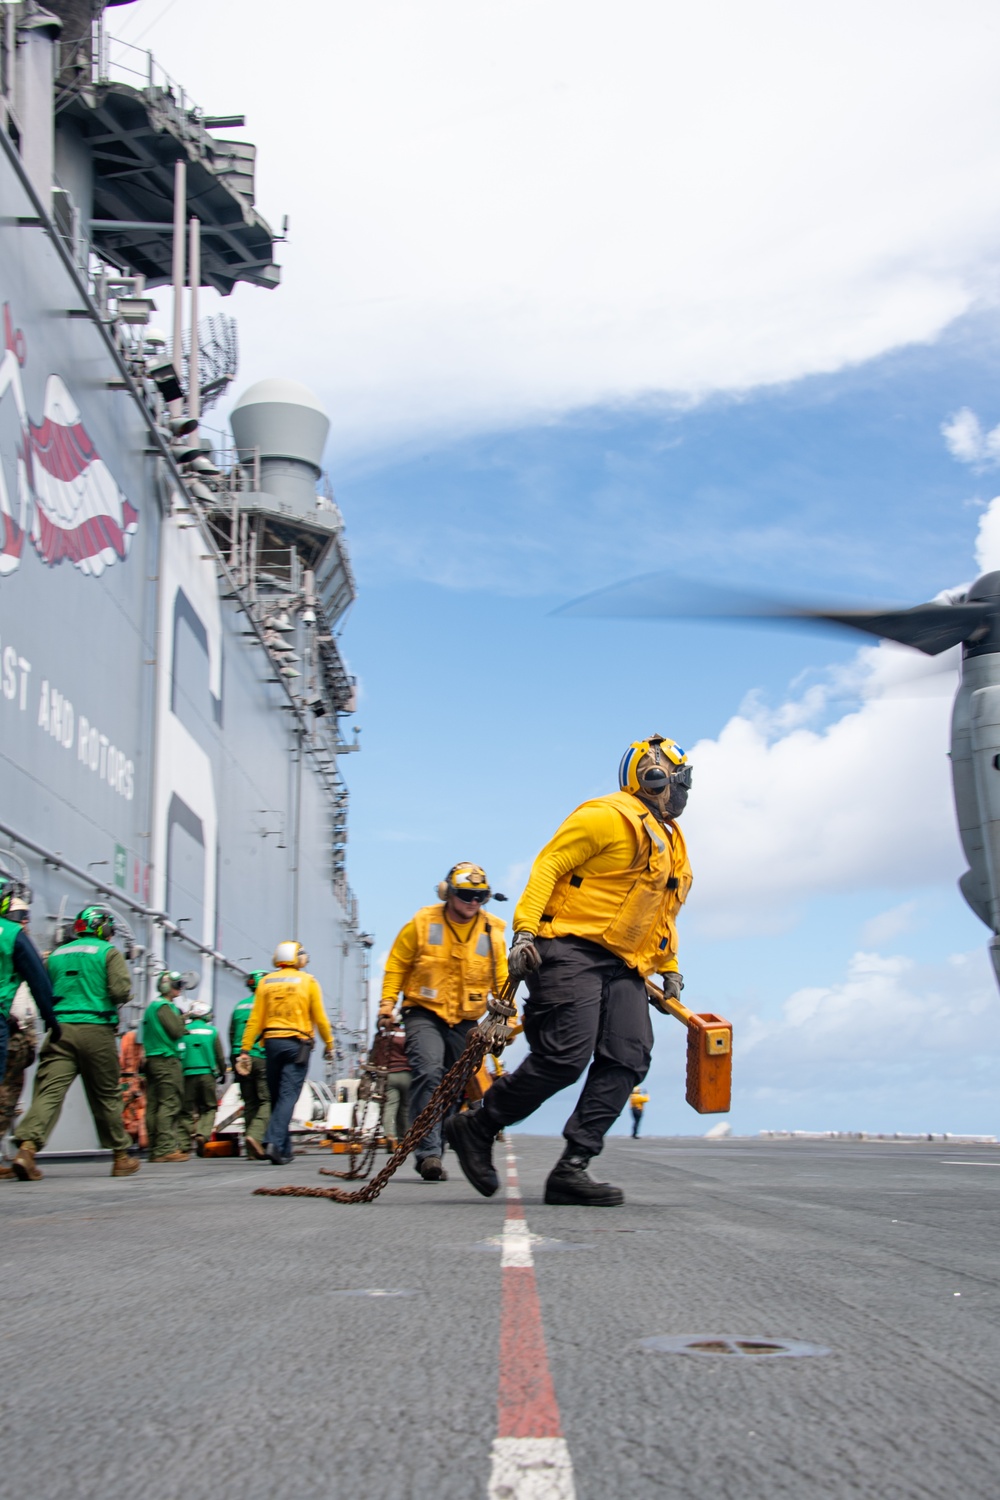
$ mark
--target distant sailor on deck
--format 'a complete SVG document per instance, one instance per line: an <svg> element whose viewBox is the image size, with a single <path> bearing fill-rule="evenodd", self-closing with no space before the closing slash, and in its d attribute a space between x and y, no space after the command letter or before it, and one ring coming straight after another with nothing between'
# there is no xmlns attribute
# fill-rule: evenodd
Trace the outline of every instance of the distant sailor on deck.
<svg viewBox="0 0 1000 1500"><path fill-rule="evenodd" d="M507 961L504 945L505 921L483 910L492 893L483 868L466 861L455 865L438 887L439 904L420 909L397 935L385 967L378 1026L390 1029L398 997L402 994L402 1016L406 1034L406 1053L413 1074L408 1115L415 1121L444 1075L462 1053L469 1031L486 1011L488 993L497 994L507 980ZM441 1125L434 1126L416 1148L416 1169L426 1181L443 1181Z"/></svg>
<svg viewBox="0 0 1000 1500"><path fill-rule="evenodd" d="M157 994L147 1006L144 1014L142 1035L146 1072L146 1120L150 1162L171 1163L189 1161L190 1151L181 1148L181 1118L184 1106L184 1082L179 1050L186 1026L178 1002L186 981L181 973L167 970L160 974L157 983Z"/></svg>
<svg viewBox="0 0 1000 1500"><path fill-rule="evenodd" d="M5 1137L13 1122L23 1089L25 1072L37 1055L39 1037L38 1030L39 1014L28 984L22 981L16 990L9 1009L6 1067L0 1077L0 1140ZM11 923L18 923L27 938L30 912L26 889L24 893L11 899L5 918ZM11 1166L5 1164L0 1167L0 1179L14 1179L16 1175ZM42 961L38 956L38 968L44 976Z"/></svg>
<svg viewBox="0 0 1000 1500"><path fill-rule="evenodd" d="M248 995L241 999L234 1008L230 1021L229 1036L231 1062L243 1101L244 1147L249 1157L263 1161L267 1156L262 1142L272 1112L267 1084L264 1042L258 1039L249 1053L250 1069L244 1076L240 1074L236 1066L244 1031L252 1011L257 988L267 971L255 971L247 976Z"/></svg>
<svg viewBox="0 0 1000 1500"><path fill-rule="evenodd" d="M224 1085L226 1078L226 1060L219 1034L209 1014L191 1011L185 1019L185 1032L180 1044L182 1069L184 1078L184 1108L180 1122L181 1150L191 1152L192 1141L199 1156L203 1154L205 1145L214 1127L217 1102L216 1082Z"/></svg>
<svg viewBox="0 0 1000 1500"><path fill-rule="evenodd" d="M119 1008L131 999L131 978L123 955L110 941L116 928L112 912L96 904L83 909L74 921L72 938L51 952L46 966L54 995L54 1010L59 1026L44 1043L35 1075L32 1102L14 1132L20 1150L11 1165L21 1181L38 1180L43 1176L35 1161L35 1153L44 1146L59 1119L65 1097L76 1077L81 1077L101 1146L113 1152L112 1176L131 1175L141 1164L129 1155L131 1140L123 1125L119 1059L116 1041Z"/></svg>
<svg viewBox="0 0 1000 1500"><path fill-rule="evenodd" d="M387 1069L385 1100L382 1117L382 1130L390 1150L395 1150L399 1140L407 1132L410 1089L412 1084L412 1072L406 1051L406 1032L401 1022L388 1026L381 1025L370 1049L369 1061L373 1067Z"/></svg>
<svg viewBox="0 0 1000 1500"><path fill-rule="evenodd" d="M629 1099L629 1104L633 1119L633 1124L631 1134L632 1138L638 1138L644 1109L649 1100L650 1096L637 1086L632 1092Z"/></svg>
<svg viewBox="0 0 1000 1500"><path fill-rule="evenodd" d="M274 971L263 976L256 990L254 1003L241 1040L237 1064L237 1076L246 1076L251 1070L251 1052L259 1037L264 1037L267 1079L272 1113L264 1137L267 1158L277 1166L293 1161L290 1125L293 1111L306 1077L316 1029L324 1039L326 1060L333 1060L333 1035L323 1006L321 988L313 976L303 971L310 958L298 941L280 942L274 954Z"/></svg>
<svg viewBox="0 0 1000 1500"><path fill-rule="evenodd" d="M545 1183L545 1203L613 1206L625 1200L620 1188L591 1179L586 1166L602 1149L606 1133L648 1071L653 1041L645 979L659 974L666 994L678 999L684 982L678 970L675 919L691 885L691 870L676 819L687 803L692 774L685 753L672 741L656 735L630 745L619 766L619 791L587 802L568 817L536 859L514 917L514 937L509 958L511 975L528 980L523 1029L532 1050L517 1069L495 1080L480 1109L450 1118L444 1131L472 1185L488 1197L500 1186L492 1161L492 1143L500 1129L525 1119L553 1094L577 1081L593 1057L582 1093L564 1131L566 1149Z"/></svg>

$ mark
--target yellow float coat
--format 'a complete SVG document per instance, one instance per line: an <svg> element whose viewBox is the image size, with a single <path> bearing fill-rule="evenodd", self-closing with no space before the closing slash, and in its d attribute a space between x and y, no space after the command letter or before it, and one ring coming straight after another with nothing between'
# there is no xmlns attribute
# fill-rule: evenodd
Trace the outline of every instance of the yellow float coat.
<svg viewBox="0 0 1000 1500"><path fill-rule="evenodd" d="M253 1005L241 1039L240 1050L248 1054L259 1036L270 1037L293 1036L312 1041L315 1025L328 1049L333 1045L331 1028L323 1006L320 986L314 977L304 971L282 968L265 975L258 984Z"/></svg>
<svg viewBox="0 0 1000 1500"><path fill-rule="evenodd" d="M632 793L619 792L584 803L567 818L534 861L527 886L514 913L514 931L524 930L543 938L573 935L601 944L644 975L678 970L675 918L691 887L692 875L683 837L675 823L662 824Z"/></svg>
<svg viewBox="0 0 1000 1500"><path fill-rule="evenodd" d="M450 1026L467 1019L478 1019L485 1013L488 993L497 993L507 981L507 963L504 940L505 921L480 909L473 921L465 924L452 923L445 915L445 903L422 908L400 931L387 959L381 994L380 1013L389 1014L402 992L404 1007L421 1006L437 1014Z"/></svg>

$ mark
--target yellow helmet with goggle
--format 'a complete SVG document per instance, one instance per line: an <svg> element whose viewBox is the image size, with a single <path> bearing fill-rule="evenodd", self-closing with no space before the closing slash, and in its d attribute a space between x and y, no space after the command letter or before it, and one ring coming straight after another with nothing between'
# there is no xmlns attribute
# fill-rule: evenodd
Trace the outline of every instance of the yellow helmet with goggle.
<svg viewBox="0 0 1000 1500"><path fill-rule="evenodd" d="M484 870L479 866L471 862L459 862L450 869L444 880L437 885L437 893L440 900L445 901L451 893L466 898L479 897L481 902L488 900L492 893Z"/></svg>
<svg viewBox="0 0 1000 1500"><path fill-rule="evenodd" d="M653 734L647 739L631 743L622 758L619 768L619 789L657 802L666 816L678 816L685 806L692 779L692 771L685 752L675 741Z"/></svg>

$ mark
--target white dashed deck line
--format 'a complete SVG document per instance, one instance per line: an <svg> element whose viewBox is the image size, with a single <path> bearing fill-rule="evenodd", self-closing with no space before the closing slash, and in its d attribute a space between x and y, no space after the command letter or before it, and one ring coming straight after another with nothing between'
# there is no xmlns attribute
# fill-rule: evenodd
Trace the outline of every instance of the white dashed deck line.
<svg viewBox="0 0 1000 1500"><path fill-rule="evenodd" d="M533 1266L532 1238L526 1222L523 1217L510 1217L505 1221L501 1244L501 1268L517 1267L522 1268Z"/></svg>
<svg viewBox="0 0 1000 1500"><path fill-rule="evenodd" d="M493 1442L491 1472L488 1490L488 1500L576 1500L571 1459L565 1439L560 1438L497 1438Z"/></svg>

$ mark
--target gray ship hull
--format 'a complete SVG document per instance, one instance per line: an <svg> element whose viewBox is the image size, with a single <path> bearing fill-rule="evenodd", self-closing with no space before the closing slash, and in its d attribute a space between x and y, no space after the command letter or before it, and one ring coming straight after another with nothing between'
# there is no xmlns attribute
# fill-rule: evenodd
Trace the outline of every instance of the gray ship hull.
<svg viewBox="0 0 1000 1500"><path fill-rule="evenodd" d="M135 1004L122 1020L135 1021L163 965L193 972L193 998L225 1024L250 970L267 968L276 942L295 935L308 947L348 1068L364 1035L367 980L356 909L342 866L342 799L332 804L329 760L321 773L309 730L259 638L210 530L192 509L166 447L7 141L0 156L0 301L3 305L0 412L0 852L26 862L34 894L32 933L42 950L52 947L59 922L95 898L107 900L131 930ZM93 1140L78 1108L71 1107L53 1145L83 1148Z"/></svg>

